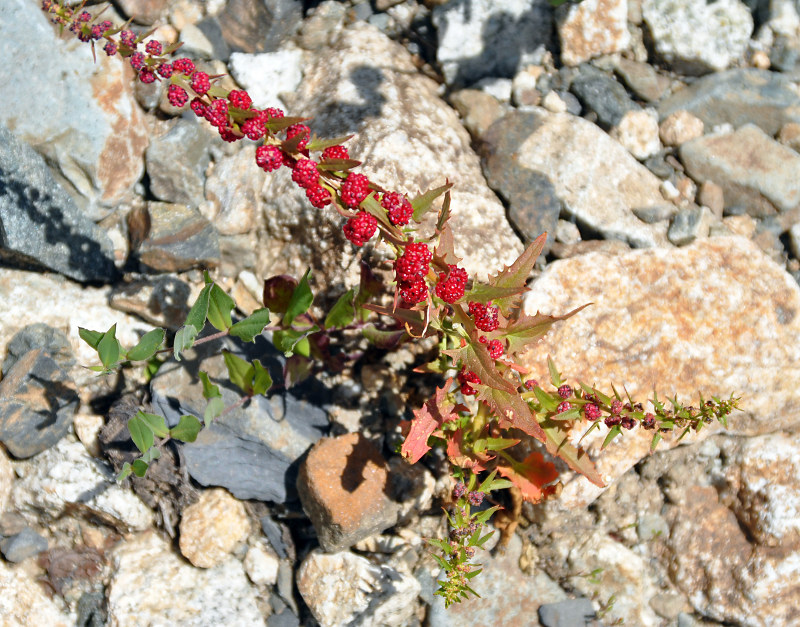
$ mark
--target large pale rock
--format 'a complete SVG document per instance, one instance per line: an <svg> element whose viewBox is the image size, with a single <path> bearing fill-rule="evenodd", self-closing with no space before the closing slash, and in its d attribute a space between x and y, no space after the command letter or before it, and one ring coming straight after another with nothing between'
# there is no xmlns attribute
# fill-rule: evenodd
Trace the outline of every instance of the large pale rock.
<svg viewBox="0 0 800 627"><path fill-rule="evenodd" d="M114 205L124 198L143 173L143 153L147 146L147 126L133 95L133 75L129 65L100 52L94 64L89 46L72 37L59 39L57 27L51 24L37 4L24 0L9 0L0 6L0 58L14 60L3 64L0 77L3 84L20 86L1 108L0 119L13 133L39 151L87 205L87 216L98 219L111 212Z"/></svg>
<svg viewBox="0 0 800 627"><path fill-rule="evenodd" d="M153 520L152 511L133 493L123 488L114 481L114 473L103 463L91 457L80 442L73 442L63 439L55 446L31 459L14 463L14 468L18 478L13 487L11 503L17 510L35 520L42 515L58 517L70 503L80 503L110 515L122 521L133 529L140 530L149 527Z"/></svg>
<svg viewBox="0 0 800 627"><path fill-rule="evenodd" d="M209 207L201 207L201 211L212 223L221 235L233 235L247 233L255 226L256 216L263 210L260 195L264 173L255 162L255 145L246 145L233 155L224 157L215 164L213 172L206 181L205 192Z"/></svg>
<svg viewBox="0 0 800 627"><path fill-rule="evenodd" d="M146 532L118 546L112 554L114 571L107 589L109 624L115 627L131 625L150 625L154 627L222 625L234 627L263 627L264 621L257 605L257 592L249 582L240 562L232 558L211 569L201 569L190 566L173 552L170 545L153 532Z"/></svg>
<svg viewBox="0 0 800 627"><path fill-rule="evenodd" d="M557 15L557 28L561 44L561 60L565 65L574 66L600 55L621 52L627 48L630 42L630 36L627 25L627 0L585 0L579 4L566 3Z"/></svg>
<svg viewBox="0 0 800 627"><path fill-rule="evenodd" d="M386 565L374 565L366 559L349 552L326 554L314 549L305 559L297 571L296 578L298 590L314 616L323 627L332 627L380 625L395 627L405 624L416 612L416 599L420 591L420 584L413 576Z"/></svg>
<svg viewBox="0 0 800 627"><path fill-rule="evenodd" d="M68 614L58 607L41 585L22 568L12 568L0 560L0 588L3 592L0 596L0 626L5 627L14 627L20 625L46 625L50 627L68 627L76 624L76 617Z"/></svg>
<svg viewBox="0 0 800 627"><path fill-rule="evenodd" d="M747 6L738 0L716 0L712 3L705 0L644 0L642 4L642 16L652 36L656 52L677 71L687 74L702 74L725 69L742 56L753 29L753 18Z"/></svg>
<svg viewBox="0 0 800 627"><path fill-rule="evenodd" d="M464 257L462 265L470 274L487 275L492 269L513 261L523 248L506 220L504 208L483 181L477 156L470 147L470 138L454 111L437 96L435 83L418 74L407 51L372 27L361 23L343 31L334 46L321 52L306 70L291 111L313 116L312 131L325 138L357 133L348 145L351 156L364 162L363 172L383 187L413 194L444 184L448 178L453 184L451 209L457 254ZM344 275L355 284L358 271L357 250L346 241L341 231L342 219L333 211L312 209L303 191L292 182L285 168L267 177L264 192L268 240L260 251L259 270L265 276L284 272L299 275L310 265L316 270L316 280L321 284L341 283Z"/></svg>
<svg viewBox="0 0 800 627"><path fill-rule="evenodd" d="M660 180L642 165L617 142L592 123L568 114L549 113L541 108L534 111L512 114L494 124L487 134L487 142L499 146L507 128L522 129L517 149L507 155L508 160L533 170L538 170L549 178L555 188L555 193L569 216L599 232L609 239L619 239L639 248L664 244L666 227L662 225L648 225L636 218L632 210L664 205L664 200L659 190Z"/></svg>
<svg viewBox="0 0 800 627"><path fill-rule="evenodd" d="M713 181L723 189L725 207L743 207L748 214L758 217L791 210L800 206L800 156L794 151L778 143L753 124L748 124L729 134L700 137L682 145L679 154L690 176L698 182Z"/></svg>
<svg viewBox="0 0 800 627"><path fill-rule="evenodd" d="M569 383L581 381L609 391L611 382L621 391L623 384L635 399L645 400L655 387L662 397L675 394L684 402L697 404L697 395L742 396L742 411L730 415L730 429L741 434L765 433L798 424L800 372L794 350L800 341L800 288L794 280L747 239L734 237L703 240L682 249L656 249L632 252L614 257L597 252L551 264L534 286L525 303L527 312L562 313L586 303L594 303L576 316L555 326L529 354L525 362L539 380L548 380L546 355L550 354ZM625 433L600 452L605 429L599 429L583 441L607 483L616 479L648 453L651 433L640 430ZM566 475L562 501L568 508L587 505L602 491L582 479ZM574 429L576 442L588 425ZM659 446L674 446L674 437Z"/></svg>
<svg viewBox="0 0 800 627"><path fill-rule="evenodd" d="M249 521L243 503L232 497L226 490L217 488L201 492L200 500L183 510L180 525L180 551L195 567L210 568L222 563L247 536L250 528Z"/></svg>

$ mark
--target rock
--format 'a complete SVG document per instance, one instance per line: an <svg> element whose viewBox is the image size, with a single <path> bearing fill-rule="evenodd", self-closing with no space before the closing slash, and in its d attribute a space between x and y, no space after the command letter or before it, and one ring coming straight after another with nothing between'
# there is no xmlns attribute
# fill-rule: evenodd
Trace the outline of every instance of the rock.
<svg viewBox="0 0 800 627"><path fill-rule="evenodd" d="M473 89L462 89L450 95L450 102L459 113L462 119L463 124L474 138L480 138L491 125L504 114L504 108L497 99L481 90Z"/></svg>
<svg viewBox="0 0 800 627"><path fill-rule="evenodd" d="M648 224L653 224L660 221L671 219L677 212L677 206L672 203L664 203L663 205L641 208L637 208L633 209L633 212L636 217Z"/></svg>
<svg viewBox="0 0 800 627"><path fill-rule="evenodd" d="M211 568L221 564L248 535L250 528L249 521L243 503L235 499L225 490L217 488L202 492L198 501L185 509L182 513L180 525L180 551L194 566L202 568Z"/></svg>
<svg viewBox="0 0 800 627"><path fill-rule="evenodd" d="M166 202L187 204L195 207L201 203L204 197L205 172L210 160L211 134L207 132L197 120L179 119L162 135L152 138L145 154L147 171L150 181L149 189L156 198Z"/></svg>
<svg viewBox="0 0 800 627"><path fill-rule="evenodd" d="M542 100L542 106L549 111L553 113L565 113L567 110L567 104L560 94L554 90L550 90Z"/></svg>
<svg viewBox="0 0 800 627"><path fill-rule="evenodd" d="M13 568L0 561L0 589L4 590L0 598L0 614L3 618L4 624L10 627L16 625L46 625L50 627L70 627L75 625L75 618L58 607L50 595L46 594L42 586L22 568Z"/></svg>
<svg viewBox="0 0 800 627"><path fill-rule="evenodd" d="M709 230L711 216L709 210L696 206L682 209L672 218L667 234L669 241L676 246L684 246L694 241L698 238L707 237Z"/></svg>
<svg viewBox="0 0 800 627"><path fill-rule="evenodd" d="M753 29L753 18L747 7L738 0L718 0L714 2L685 0L642 0L642 16L653 39L655 51L674 70L681 73L699 75L727 69L734 61L742 58Z"/></svg>
<svg viewBox="0 0 800 627"><path fill-rule="evenodd" d="M120 0L118 7L126 17L132 18L137 23L142 24L151 25L159 21L165 12L168 4L168 0Z"/></svg>
<svg viewBox="0 0 800 627"><path fill-rule="evenodd" d="M72 199L53 177L43 158L29 146L18 139L0 123L0 229L3 235L0 244L0 259L11 265L48 269L82 282L110 282L117 277L112 243L108 236L79 210Z"/></svg>
<svg viewBox="0 0 800 627"><path fill-rule="evenodd" d="M650 108L646 110L634 110L626 112L615 127L611 131L610 135L615 139L638 160L643 160L659 152L661 145L659 139L659 126L656 112Z"/></svg>
<svg viewBox="0 0 800 627"><path fill-rule="evenodd" d="M377 447L359 433L351 433L338 437L321 439L311 450L301 466L297 486L299 495L305 511L314 525L320 544L325 551L334 552L346 549L362 539L391 527L397 522L398 505L391 497L392 489L386 463Z"/></svg>
<svg viewBox="0 0 800 627"><path fill-rule="evenodd" d="M432 18L438 34L437 59L442 68L446 84L457 87L468 86L485 77L511 77L524 66L537 62L546 48L551 48L553 22L552 7L544 0L505 0L501 3L484 0L452 0L433 9Z"/></svg>
<svg viewBox="0 0 800 627"><path fill-rule="evenodd" d="M666 225L645 225L632 214L631 209L664 205L659 189L660 181L638 162L622 147L594 124L567 114L552 114L538 108L534 111L512 113L497 122L487 134L486 141L488 145L499 145L508 128L509 138L519 137L513 152L505 157L505 164L515 162L521 168L537 171L546 176L555 188L555 196L562 204L565 216L598 232L608 239L620 239L634 246L650 246L665 243Z"/></svg>
<svg viewBox="0 0 800 627"><path fill-rule="evenodd" d="M163 272L176 272L198 267L206 268L218 265L220 260L219 237L217 230L197 210L185 205L165 203L150 201L147 210L151 220L149 234L140 245L137 254L140 262L148 271Z"/></svg>
<svg viewBox="0 0 800 627"><path fill-rule="evenodd" d="M229 67L232 75L241 86L248 91L253 101L253 106L260 108L286 106L280 96L285 93L291 93L297 90L302 80L303 57L302 51L294 48L284 48L278 51L258 54L235 53L230 56Z"/></svg>
<svg viewBox="0 0 800 627"><path fill-rule="evenodd" d="M274 586L278 580L278 574L280 561L275 554L260 544L249 548L244 559L243 564L248 576L253 583L259 586Z"/></svg>
<svg viewBox="0 0 800 627"><path fill-rule="evenodd" d="M0 450L0 516L5 511L10 497L12 488L15 478L14 470L5 452Z"/></svg>
<svg viewBox="0 0 800 627"><path fill-rule="evenodd" d="M285 40L293 34L302 19L302 4L293 0L231 0L217 17L222 36L231 50L236 52L255 53L269 52L279 49Z"/></svg>
<svg viewBox="0 0 800 627"><path fill-rule="evenodd" d="M486 276L489 271L511 263L522 251L522 246L505 219L505 209L482 180L478 158L472 150L469 136L454 111L437 96L435 83L419 75L407 51L368 25L360 21L341 33L335 46L320 53L316 61L305 68L304 78L291 108L313 117L312 131L323 138L358 133L348 145L351 156L364 161L363 173L384 187L413 195L443 185L446 179L453 183L451 208L456 254L464 257L461 265L472 276ZM333 211L321 212L309 206L304 192L292 182L285 168L266 178L264 191L267 239L261 249L257 274L265 276L286 272L299 275L309 264L316 269L312 280L322 285L357 283L361 254L342 236L342 219ZM382 247L373 253L386 255ZM424 230L431 228L426 219Z"/></svg>
<svg viewBox="0 0 800 627"><path fill-rule="evenodd" d="M105 421L103 416L78 412L73 419L73 427L76 435L91 456L98 458L102 456L102 452L99 440L99 435Z"/></svg>
<svg viewBox="0 0 800 627"><path fill-rule="evenodd" d="M724 189L711 180L707 180L700 184L697 194L697 202L703 206L708 207L714 216L722 219L724 206Z"/></svg>
<svg viewBox="0 0 800 627"><path fill-rule="evenodd" d="M540 104L542 94L537 88L537 81L543 72L543 67L531 65L519 71L512 80L512 101L517 107L526 106L536 106Z"/></svg>
<svg viewBox="0 0 800 627"><path fill-rule="evenodd" d="M429 610L428 619L430 627L454 627L467 624L532 625L539 607L546 604L566 600L566 593L544 572L535 568L531 574L523 573L519 565L522 549L522 542L518 535L513 535L504 551L498 550L494 554L478 551L475 560L483 565L483 570L474 583L479 584L482 598L472 597L445 610L441 597L434 597ZM432 575L439 579L438 565Z"/></svg>
<svg viewBox="0 0 800 627"><path fill-rule="evenodd" d="M684 110L679 110L672 113L661 122L659 129L659 135L662 142L667 146L679 146L686 142L703 136L704 125L702 120Z"/></svg>
<svg viewBox="0 0 800 627"><path fill-rule="evenodd" d="M727 123L737 128L749 123L760 127L768 136L775 136L783 125L789 122L800 122L800 108L797 104L797 94L788 78L778 73L754 69L733 69L700 78L689 86L674 93L659 103L658 109L661 121L677 110L684 110L701 119L708 130Z"/></svg>
<svg viewBox="0 0 800 627"><path fill-rule="evenodd" d="M27 527L20 532L0 541L0 551L8 562L17 563L36 555L48 549L48 543L46 539L29 527Z"/></svg>
<svg viewBox="0 0 800 627"><path fill-rule="evenodd" d="M327 415L320 405L325 397L317 387L301 387L288 393L253 398L245 407L239 407L216 419L211 426L202 431L194 443L183 445L182 450L190 475L201 484L225 487L237 498L282 502L296 499L295 487L297 461L324 433L328 425ZM154 409L164 415L169 424L176 424L181 414L203 415L206 406L201 383L193 373L200 369L207 372L212 382L219 383L225 405L233 405L241 395L228 381L228 373L222 355L217 354L222 346L216 342L210 342L183 356L181 367L162 368L151 383ZM246 359L259 358L275 380L280 381L282 367L276 349L261 338L254 345L247 344ZM316 399L315 405L296 395L302 393ZM241 349L229 344L228 349L235 348L242 356Z"/></svg>
<svg viewBox="0 0 800 627"><path fill-rule="evenodd" d="M800 259L800 223L797 223L791 227L789 231L789 249L791 253L796 259Z"/></svg>
<svg viewBox="0 0 800 627"><path fill-rule="evenodd" d="M579 4L564 3L556 15L557 30L561 44L561 62L569 66L575 66L597 56L621 52L629 46L630 36L627 26L627 2L623 0L586 0Z"/></svg>
<svg viewBox="0 0 800 627"><path fill-rule="evenodd" d="M15 334L25 327L34 312L37 320L53 328L65 330L78 363L84 365L91 365L99 363L97 352L79 338L78 327L106 331L114 324L118 324L116 337L127 347L134 347L142 333L150 330L150 326L133 317L115 311L108 306L109 288L82 287L57 275L51 275L0 268L0 313L3 323L0 327L0 346L8 346ZM78 387L95 384L97 380L96 374L84 368L73 368L71 373Z"/></svg>
<svg viewBox="0 0 800 627"><path fill-rule="evenodd" d="M615 62L614 69L627 87L638 97L648 102L654 102L660 100L670 83L669 79L658 74L651 65L621 57Z"/></svg>
<svg viewBox="0 0 800 627"><path fill-rule="evenodd" d="M800 181L796 175L800 168L800 155L773 140L755 125L748 124L729 134L707 136L693 140L682 145L678 153L690 176L700 182L711 180L723 189L725 208L743 207L747 213L755 217L761 217L791 210L800 206Z"/></svg>
<svg viewBox="0 0 800 627"><path fill-rule="evenodd" d="M68 338L64 332L41 322L37 322L24 327L13 336L6 346L7 355L2 364L2 373L9 373L14 364L27 353L36 349L42 349L47 356L51 357L62 370L69 372L76 362L74 353Z"/></svg>
<svg viewBox="0 0 800 627"><path fill-rule="evenodd" d="M742 411L730 415L730 429L737 433L753 434L787 428L797 423L798 401L796 393L800 378L791 349L800 338L800 287L782 268L764 256L752 242L735 236L702 240L682 249L653 249L612 256L593 253L551 264L533 286L525 304L527 311L560 314L588 302L595 303L573 318L555 326L524 362L536 379L547 380L547 369L543 355L551 355L565 378L608 389L611 382L620 390L623 385L635 400L643 400L656 388L661 398L675 394L684 402L697 402L697 395L743 396ZM651 435L644 431L627 432L600 453L605 430L600 428L582 442L606 481L613 481L648 453ZM579 478L563 475L564 487L560 501L567 507L584 507L602 491ZM581 437L586 428L575 428L574 441ZM658 447L675 445L675 436ZM702 438L712 429L704 429L696 437Z"/></svg>
<svg viewBox="0 0 800 627"><path fill-rule="evenodd" d="M554 603L545 604L539 607L538 612L538 617L541 624L545 627L569 627L585 625L595 616L595 610L590 600L584 597L580 597L575 599L568 599Z"/></svg>
<svg viewBox="0 0 800 627"><path fill-rule="evenodd" d="M779 142L791 148L796 152L800 152L800 123L790 122L783 125L781 128L777 138Z"/></svg>
<svg viewBox="0 0 800 627"><path fill-rule="evenodd" d="M581 241L581 236L578 228L574 223L563 220L558 220L556 229L555 238L558 242L568 245L573 245Z"/></svg>
<svg viewBox="0 0 800 627"><path fill-rule="evenodd" d="M99 53L95 64L88 46L74 39L59 39L57 29L37 5L24 0L12 0L3 4L0 23L0 56L7 59L24 58L26 63L5 63L0 76L3 84L24 85L0 112L0 121L18 138L39 151L54 168L60 181L65 182L88 219L97 220L113 212L115 205L125 198L143 173L142 155L147 145L147 126L133 95L132 69L118 60Z"/></svg>
<svg viewBox="0 0 800 627"><path fill-rule="evenodd" d="M91 457L81 443L63 439L55 446L45 451L32 459L14 463L14 470L19 477L13 486L11 504L27 517L36 520L42 515L58 518L70 504L82 504L118 519L133 529L140 530L152 525L152 512L133 494L115 483L113 474L104 463Z"/></svg>
<svg viewBox="0 0 800 627"><path fill-rule="evenodd" d="M255 146L246 145L233 155L227 156L216 162L214 169L206 182L205 192L208 203L201 208L201 212L211 221L221 235L235 235L249 233L255 226L256 217L262 210L262 203L260 197L260 190L263 185L264 173L255 162Z"/></svg>
<svg viewBox="0 0 800 627"><path fill-rule="evenodd" d="M0 382L0 439L11 454L18 458L32 457L56 444L69 430L73 416L78 408L79 400L74 383L66 372L41 348L28 352L18 360Z"/></svg>
<svg viewBox="0 0 800 627"><path fill-rule="evenodd" d="M180 29L179 43L181 43L181 54L188 55L192 57L206 60L214 58L214 45L204 31L194 24L187 24Z"/></svg>
<svg viewBox="0 0 800 627"><path fill-rule="evenodd" d="M116 285L110 295L110 306L117 310L137 315L151 324L167 328L172 331L176 331L183 325L190 310L191 289L187 283L173 275L162 275Z"/></svg>
<svg viewBox="0 0 800 627"><path fill-rule="evenodd" d="M204 569L194 568L174 554L169 544L150 530L117 545L112 554L113 570L107 590L109 622L116 625L148 624L157 625L228 625L237 627L264 626L264 620L258 608L257 591L250 585L240 562L232 557L214 568Z"/></svg>
<svg viewBox="0 0 800 627"><path fill-rule="evenodd" d="M304 560L297 571L296 580L298 590L317 621L323 625L333 627L348 625L385 625L389 627L398 627L407 623L416 612L416 600L420 590L420 583L411 575L386 565L374 565L363 557L347 552L326 554L315 548Z"/></svg>
<svg viewBox="0 0 800 627"><path fill-rule="evenodd" d="M611 76L587 64L580 67L580 73L571 82L570 89L585 107L596 115L598 124L602 127L607 129L618 124L627 112L640 109L630 97L624 87Z"/></svg>
<svg viewBox="0 0 800 627"><path fill-rule="evenodd" d="M306 50L318 50L333 43L339 35L344 23L346 15L346 7L340 3L332 0L328 0L313 9L302 23L298 37L298 43Z"/></svg>

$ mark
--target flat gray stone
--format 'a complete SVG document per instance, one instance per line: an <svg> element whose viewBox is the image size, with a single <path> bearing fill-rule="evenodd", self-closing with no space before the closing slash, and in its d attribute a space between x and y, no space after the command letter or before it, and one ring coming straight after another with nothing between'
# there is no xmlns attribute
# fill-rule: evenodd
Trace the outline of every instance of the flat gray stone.
<svg viewBox="0 0 800 627"><path fill-rule="evenodd" d="M17 563L48 549L48 541L42 536L29 527L25 527L21 532L0 541L0 551L8 562Z"/></svg>
<svg viewBox="0 0 800 627"><path fill-rule="evenodd" d="M211 135L202 128L199 122L179 119L171 129L163 135L152 140L145 154L147 172L150 179L150 190L155 197L162 201L187 204L195 207L201 203L204 197L205 172L210 160Z"/></svg>
<svg viewBox="0 0 800 627"><path fill-rule="evenodd" d="M218 266L220 260L219 237L217 229L195 209L186 205L157 202L150 202L147 209L150 219L150 228L148 236L141 244L137 252L140 263L148 270L159 272L177 272L198 267Z"/></svg>
<svg viewBox="0 0 800 627"><path fill-rule="evenodd" d="M571 83L570 89L578 98L586 109L596 114L598 124L606 129L617 125L627 111L638 110L638 105L632 100L623 86L611 76L589 65L580 66L580 72Z"/></svg>
<svg viewBox="0 0 800 627"><path fill-rule="evenodd" d="M72 198L55 180L42 157L28 145L19 140L0 122L0 259L12 266L51 270L82 282L112 282L118 275L114 262L114 251L112 243L105 231L96 225L79 210Z"/></svg>
<svg viewBox="0 0 800 627"><path fill-rule="evenodd" d="M590 600L584 597L580 597L575 599L569 599L553 603L546 604L539 607L538 614L539 620L544 627L582 627L588 624L593 619L595 612Z"/></svg>
<svg viewBox="0 0 800 627"><path fill-rule="evenodd" d="M2 373L8 373L15 363L29 351L42 348L46 354L54 359L59 366L67 372L75 365L76 361L74 353L68 337L63 331L41 322L37 322L24 327L13 336L6 348L8 354L2 364Z"/></svg>

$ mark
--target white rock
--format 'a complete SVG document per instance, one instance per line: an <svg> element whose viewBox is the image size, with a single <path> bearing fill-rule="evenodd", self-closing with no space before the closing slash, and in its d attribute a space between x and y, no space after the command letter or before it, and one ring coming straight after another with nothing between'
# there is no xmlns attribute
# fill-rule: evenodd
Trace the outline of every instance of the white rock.
<svg viewBox="0 0 800 627"><path fill-rule="evenodd" d="M183 45L181 49L181 53L204 58L209 59L214 56L213 45L202 31L195 24L188 24L181 29L179 40Z"/></svg>
<svg viewBox="0 0 800 627"><path fill-rule="evenodd" d="M544 97L542 101L542 106L549 111L553 113L565 113L567 110L567 104L555 91L551 90Z"/></svg>
<svg viewBox="0 0 800 627"><path fill-rule="evenodd" d="M512 93L512 80L501 78L486 78L478 82L474 87L492 96L501 102L509 103Z"/></svg>
<svg viewBox="0 0 800 627"><path fill-rule="evenodd" d="M10 567L4 561L0 559L0 617L0 626L5 627L30 626L63 627L75 626L77 617L63 612L45 592L41 584L28 575L22 567Z"/></svg>
<svg viewBox="0 0 800 627"><path fill-rule="evenodd" d="M112 552L113 571L107 590L109 623L113 627L125 627L133 625L147 625L151 627L215 627L223 625L227 627L257 627L265 624L257 605L257 592L249 582L240 561L231 558L212 569L200 569L192 567L174 553L170 545L153 532L145 532L132 540L121 544Z"/></svg>
<svg viewBox="0 0 800 627"><path fill-rule="evenodd" d="M632 110L625 113L617 125L612 129L610 134L638 160L643 160L657 153L660 149L658 117L656 111L652 109Z"/></svg>
<svg viewBox="0 0 800 627"><path fill-rule="evenodd" d="M300 49L285 48L274 52L256 54L236 53L231 54L228 64L230 71L237 83L247 90L253 100L254 106L260 108L286 106L280 96L281 94L294 92L300 84L302 77L303 54Z"/></svg>
<svg viewBox="0 0 800 627"><path fill-rule="evenodd" d="M568 221L559 219L557 223L555 237L556 241L566 244L574 244L580 241L581 239L580 231L575 223Z"/></svg>
<svg viewBox="0 0 800 627"><path fill-rule="evenodd" d="M254 228L256 216L262 209L260 194L264 173L255 163L255 145L245 145L238 151L217 161L211 174L206 180L205 189L205 197L209 201L205 212L201 206L201 213L210 220L222 235L232 235L248 233Z"/></svg>
<svg viewBox="0 0 800 627"><path fill-rule="evenodd" d="M690 140L694 139L703 135L704 125L703 121L685 110L680 110L672 113L662 121L659 130L659 135L663 143L668 146L678 146Z"/></svg>
<svg viewBox="0 0 800 627"><path fill-rule="evenodd" d="M561 60L565 65L574 66L600 55L623 52L630 45L630 36L627 25L628 0L584 0L578 4L566 3L557 14L557 27L561 45Z"/></svg>
<svg viewBox="0 0 800 627"><path fill-rule="evenodd" d="M99 434L104 424L104 420L103 416L79 412L73 418L73 426L75 433L90 455L94 457L101 457L101 452L99 438Z"/></svg>
<svg viewBox="0 0 800 627"><path fill-rule="evenodd" d="M223 488L213 488L202 492L198 501L183 510L180 523L180 540L179 544L181 552L194 566L208 568L221 564L247 536L250 529L249 521L243 503L232 496Z"/></svg>
<svg viewBox="0 0 800 627"><path fill-rule="evenodd" d="M8 457L2 449L0 449L0 516L5 511L10 497L15 477L14 471Z"/></svg>
<svg viewBox="0 0 800 627"><path fill-rule="evenodd" d="M81 503L120 519L134 530L141 530L153 525L153 513L134 493L116 484L114 474L106 464L91 457L81 443L64 438L55 446L30 459L12 463L18 478L13 487L11 501L12 506L25 515L36 519L43 514L53 517L60 515L68 503Z"/></svg>
<svg viewBox="0 0 800 627"><path fill-rule="evenodd" d="M255 584L261 586L272 586L277 583L280 560L275 554L267 550L263 545L259 544L250 548L245 556L243 563L246 572L251 581Z"/></svg>

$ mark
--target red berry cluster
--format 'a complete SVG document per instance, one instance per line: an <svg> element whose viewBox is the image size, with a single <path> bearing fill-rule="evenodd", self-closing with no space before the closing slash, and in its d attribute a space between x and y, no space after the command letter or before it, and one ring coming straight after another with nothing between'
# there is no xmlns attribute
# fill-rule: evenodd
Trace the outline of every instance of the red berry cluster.
<svg viewBox="0 0 800 627"><path fill-rule="evenodd" d="M322 153L321 158L324 161L334 160L341 159L349 159L348 151L346 147L340 145L336 145L325 148Z"/></svg>
<svg viewBox="0 0 800 627"><path fill-rule="evenodd" d="M387 211L390 222L397 226L407 225L413 213L413 208L411 204L404 195L397 192L388 192L383 194L381 201L381 205Z"/></svg>
<svg viewBox="0 0 800 627"><path fill-rule="evenodd" d="M439 273L439 280L435 289L435 294L444 301L452 304L459 300L464 295L468 278L466 271L454 265L448 265L448 271Z"/></svg>
<svg viewBox="0 0 800 627"><path fill-rule="evenodd" d="M342 228L347 239L357 246L362 246L374 235L377 228L377 221L375 217L365 211L359 211L354 217L349 219Z"/></svg>
<svg viewBox="0 0 800 627"><path fill-rule="evenodd" d="M369 180L365 175L357 173L350 173L342 184L341 189L341 196L344 203L349 207L354 208L358 208L363 200L369 195Z"/></svg>
<svg viewBox="0 0 800 627"><path fill-rule="evenodd" d="M468 312L474 317L477 328L485 332L490 332L496 330L499 325L498 314L500 310L496 307L492 307L490 300L486 305L472 301L468 303Z"/></svg>
<svg viewBox="0 0 800 627"><path fill-rule="evenodd" d="M479 339L480 342L487 345L487 349L491 358L497 360L503 355L504 351L504 347L502 343L499 339L494 339L489 342L485 336L480 336Z"/></svg>
<svg viewBox="0 0 800 627"><path fill-rule="evenodd" d="M465 396L475 395L478 392L470 386L473 384L481 384L482 382L478 375L471 371L466 369L466 367L462 367L461 371L457 375L457 380L460 386L461 393Z"/></svg>
<svg viewBox="0 0 800 627"><path fill-rule="evenodd" d="M395 260L395 272L401 298L404 302L412 305L421 302L427 298L428 290L425 278L429 271L432 255L427 245L423 243L412 243L405 246L403 253Z"/></svg>

